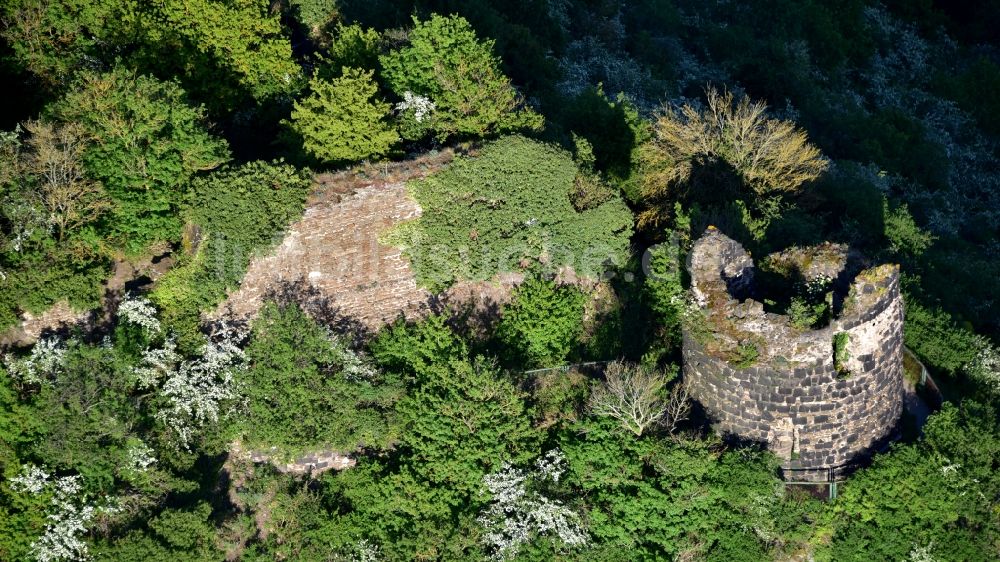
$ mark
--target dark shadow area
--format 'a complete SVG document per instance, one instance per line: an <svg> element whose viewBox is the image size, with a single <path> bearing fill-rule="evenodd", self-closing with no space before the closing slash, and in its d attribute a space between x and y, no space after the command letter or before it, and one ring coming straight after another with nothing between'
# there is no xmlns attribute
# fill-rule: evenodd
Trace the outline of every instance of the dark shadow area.
<svg viewBox="0 0 1000 562"><path fill-rule="evenodd" d="M760 261L755 269L753 298L764 304L765 311L780 314L787 314L794 301L799 305L803 305L812 309L825 308L821 321L815 322L813 327L825 326L830 319L839 317L853 282L860 272L872 264L863 254L847 248L843 267L838 270L836 276L825 284L808 279L802 268L803 264L785 261L779 264L774 263L766 257ZM811 251L807 247L804 252Z"/></svg>
<svg viewBox="0 0 1000 562"><path fill-rule="evenodd" d="M483 347L482 351L486 351L489 346L483 343L491 338L493 330L500 318L502 305L487 294L482 298L449 298L446 294L432 296L428 303L428 310L435 314L445 314L448 318L448 325L458 334L468 341L474 348Z"/></svg>
<svg viewBox="0 0 1000 562"><path fill-rule="evenodd" d="M616 178L627 178L630 172L632 152L636 144L635 134L629 124L629 118L622 103L614 101L614 94L610 99L599 88L589 88L579 94L563 107L559 108L550 117L560 124L564 130L564 143L568 149L574 149L570 133L574 133L586 139L593 147L594 169Z"/></svg>
<svg viewBox="0 0 1000 562"><path fill-rule="evenodd" d="M330 298L303 278L294 281L282 280L277 281L264 295L263 301L271 301L283 306L293 304L297 305L305 312L319 323L339 334L351 336L355 344L368 340L373 334L369 328L356 318L342 314L339 307L333 304Z"/></svg>
<svg viewBox="0 0 1000 562"><path fill-rule="evenodd" d="M7 131L12 130L20 123L37 115L48 97L38 94L46 89L32 74L17 64L13 58L13 53L7 41L0 38L0 80L4 85L4 100L0 107L0 131Z"/></svg>

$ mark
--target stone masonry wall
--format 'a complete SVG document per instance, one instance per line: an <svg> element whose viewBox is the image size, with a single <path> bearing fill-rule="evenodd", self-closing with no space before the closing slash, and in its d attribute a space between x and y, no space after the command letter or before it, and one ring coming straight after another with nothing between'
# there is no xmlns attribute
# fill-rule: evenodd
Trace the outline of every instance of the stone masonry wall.
<svg viewBox="0 0 1000 562"><path fill-rule="evenodd" d="M338 198L314 202L307 207L302 218L290 226L281 243L267 254L253 258L239 287L215 310L214 317L232 313L237 317L252 318L267 299L279 294L301 304L310 313L329 314L373 331L401 316L416 320L432 310L449 308L455 314L473 310L486 316L510 300L511 289L523 281L524 275L518 272L503 273L488 281L460 281L441 294L434 295L419 285L409 259L400 248L384 245L379 238L393 227L419 217L422 209L407 193L405 184L375 182ZM562 281L592 288L592 281L564 274Z"/></svg>
<svg viewBox="0 0 1000 562"><path fill-rule="evenodd" d="M760 334L765 341L759 362L741 369L710 351L704 333L697 337L688 330L684 340L684 379L693 396L702 404L720 431L767 443L789 469L817 469L810 478L820 477L822 470L862 459L889 440L903 409L902 342L903 311L897 266L885 266L864 271L854 281L842 314L820 330L794 330L783 316L763 312L763 307L751 299L720 302L720 291L730 292L736 270L740 279L752 279L752 262L740 246L720 233L711 230L696 245L691 266L693 287L706 303L727 316L737 330ZM834 360L834 336L842 331L848 335L846 364L839 370ZM727 264L709 259L707 264L698 261L699 256L721 256ZM728 262L740 265L726 268Z"/></svg>
<svg viewBox="0 0 1000 562"><path fill-rule="evenodd" d="M311 290L327 298L340 316L350 318L370 327L377 327L396 318L401 313L409 317L425 306L431 295L418 285L409 263L400 249L380 244L378 238L386 230L395 225L420 216L420 207L407 195L404 183L372 185L338 201L324 202L307 208L302 218L291 226L281 244L268 255L253 259L239 289L220 307L241 315L254 315L268 294L284 284L297 287L302 291Z"/></svg>

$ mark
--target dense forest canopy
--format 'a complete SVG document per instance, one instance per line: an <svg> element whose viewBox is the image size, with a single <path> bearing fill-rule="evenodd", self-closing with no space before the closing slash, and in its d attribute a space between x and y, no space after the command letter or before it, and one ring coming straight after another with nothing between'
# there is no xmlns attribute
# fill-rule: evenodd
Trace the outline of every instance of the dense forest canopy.
<svg viewBox="0 0 1000 562"><path fill-rule="evenodd" d="M867 0L706 2L695 0L8 0L0 9L0 71L7 87L0 132L0 560L61 560L996 560L1000 554L1000 321L1000 1ZM931 415L903 414L898 440L838 486L836 498L782 483L779 458L763 446L719 434L689 395L681 371L683 334L697 329L685 266L692 244L710 225L740 242L754 256L825 242L845 244L874 263L900 263L908 366ZM504 294L489 311L446 304L374 329L276 292L251 320L226 315L219 305L240 286L253 259L273 251L309 205L343 196L315 177L345 173L377 184L402 162L421 170L404 188L422 214L379 233L379 243L399 249L428 295L480 283ZM787 281L766 304L804 332L830 321L828 290ZM54 310L89 319L64 329L28 334L28 324ZM348 459L340 470L284 470L306 455ZM921 363L940 391L940 405L920 379ZM747 367L758 359L750 353L732 360Z"/></svg>

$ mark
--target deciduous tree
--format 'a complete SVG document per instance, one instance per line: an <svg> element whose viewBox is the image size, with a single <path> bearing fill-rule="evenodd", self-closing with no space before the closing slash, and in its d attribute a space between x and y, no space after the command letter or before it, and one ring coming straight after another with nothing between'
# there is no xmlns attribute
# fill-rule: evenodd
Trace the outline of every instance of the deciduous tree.
<svg viewBox="0 0 1000 562"><path fill-rule="evenodd" d="M539 129L543 119L526 106L523 99L500 69L499 62L493 53L493 40L480 41L468 22L463 17L432 15L430 19L421 21L414 18L415 27L409 34L409 45L382 57L382 74L389 87L401 98L406 92L430 98L436 108L432 118L432 129L440 140L460 136L482 137L522 129Z"/></svg>
<svg viewBox="0 0 1000 562"><path fill-rule="evenodd" d="M650 207L640 217L640 223L655 225L665 221L673 211L673 203L690 195L705 197L709 193L735 187L735 196L745 198L752 210L767 219L771 218L782 195L796 191L805 183L815 179L827 168L827 161L816 147L809 143L806 134L793 123L768 117L765 104L709 88L706 93L708 107L701 109L687 103L679 108L666 106L662 109L653 126L652 137L642 149L643 173L642 196ZM725 186L726 167L735 173L739 186Z"/></svg>
<svg viewBox="0 0 1000 562"><path fill-rule="evenodd" d="M348 162L383 156L399 141L399 135L387 121L391 106L377 98L378 87L374 81L372 71L348 68L343 70L343 75L330 81L314 78L310 83L311 94L303 100L295 103L290 122L291 129L303 138L303 148L322 162Z"/></svg>
<svg viewBox="0 0 1000 562"><path fill-rule="evenodd" d="M137 74L121 66L103 74L91 72L83 74L72 92L52 106L50 113L53 118L66 123L76 123L90 141L83 155L86 170L91 177L101 181L114 203L108 235L129 251L138 252L154 241L175 240L179 237L181 223L179 212L186 195L188 183L196 172L212 169L227 160L229 155L226 143L209 132L202 108L189 105L185 92L175 83Z"/></svg>

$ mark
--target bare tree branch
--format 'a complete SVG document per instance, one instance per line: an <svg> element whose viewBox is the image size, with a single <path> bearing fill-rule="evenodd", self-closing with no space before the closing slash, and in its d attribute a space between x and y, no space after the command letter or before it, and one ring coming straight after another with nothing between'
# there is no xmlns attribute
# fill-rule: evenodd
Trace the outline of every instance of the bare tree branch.
<svg viewBox="0 0 1000 562"><path fill-rule="evenodd" d="M610 363L605 374L605 381L594 390L590 399L590 410L594 415L612 417L619 421L624 428L637 436L641 436L648 428L662 419L666 412L664 389L667 379L662 373L648 369L643 366L619 362Z"/></svg>

